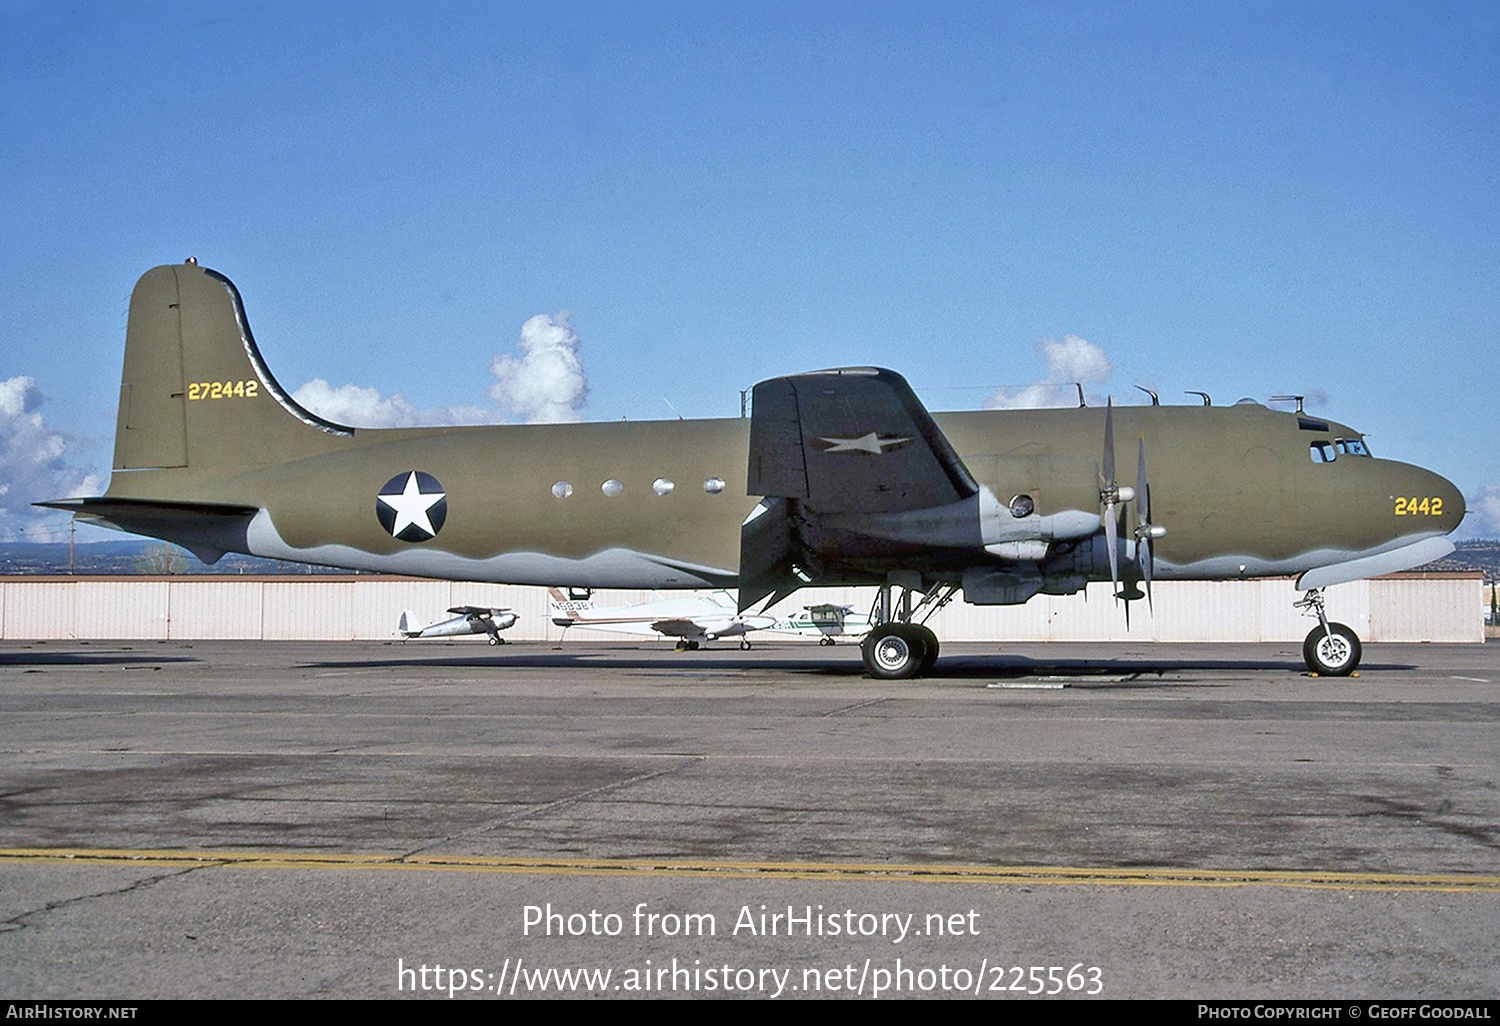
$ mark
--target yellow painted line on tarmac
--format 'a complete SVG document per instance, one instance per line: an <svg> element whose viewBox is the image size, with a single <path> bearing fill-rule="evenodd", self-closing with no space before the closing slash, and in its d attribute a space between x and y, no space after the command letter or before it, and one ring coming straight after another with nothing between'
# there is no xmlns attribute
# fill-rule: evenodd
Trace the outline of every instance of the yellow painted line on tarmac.
<svg viewBox="0 0 1500 1026"><path fill-rule="evenodd" d="M1420 874L1261 870L1023 866L973 866L930 864L834 863L747 861L538 858L425 854L417 855L146 849L61 848L0 848L0 863L99 864L194 868L386 870L543 875L656 876L745 879L774 879L1017 885L1110 885L1180 887L1272 887L1304 889L1500 893L1500 876L1469 874Z"/></svg>

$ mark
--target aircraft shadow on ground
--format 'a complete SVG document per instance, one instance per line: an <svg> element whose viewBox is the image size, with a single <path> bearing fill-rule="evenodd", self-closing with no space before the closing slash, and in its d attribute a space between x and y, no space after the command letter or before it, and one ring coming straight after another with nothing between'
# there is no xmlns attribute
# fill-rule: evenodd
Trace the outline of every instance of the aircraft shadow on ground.
<svg viewBox="0 0 1500 1026"><path fill-rule="evenodd" d="M627 652L556 652L516 655L500 652L476 657L309 661L304 666L325 669L343 669L367 667L431 667L509 669L590 669L635 670L673 675L717 675L729 672L772 671L813 676L844 677L865 675L863 665L855 651L849 659L809 658L714 652L709 659L695 653L642 656ZM1297 659L1158 659L1154 658L1066 659L1049 660L998 653L992 656L966 655L940 658L924 680L965 679L1022 679L1045 677L1097 678L1101 684L1124 680L1143 685L1171 675L1253 671L1277 673L1306 673L1305 666ZM1361 671L1408 671L1416 668L1411 664L1366 663Z"/></svg>
<svg viewBox="0 0 1500 1026"><path fill-rule="evenodd" d="M192 656L160 656L132 653L90 652L44 652L28 651L0 653L0 667L21 666L73 666L184 663L202 661Z"/></svg>

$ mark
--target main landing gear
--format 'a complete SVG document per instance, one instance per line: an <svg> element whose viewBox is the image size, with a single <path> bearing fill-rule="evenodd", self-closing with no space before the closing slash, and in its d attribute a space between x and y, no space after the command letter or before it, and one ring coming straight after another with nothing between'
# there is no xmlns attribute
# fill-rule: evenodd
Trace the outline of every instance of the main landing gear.
<svg viewBox="0 0 1500 1026"><path fill-rule="evenodd" d="M1305 598L1296 603L1297 607L1311 610L1321 622L1306 637L1303 647L1304 660L1310 672L1322 676L1348 676L1357 669L1362 655L1361 642L1353 630L1341 623L1331 623L1327 618L1321 589L1310 589Z"/></svg>
<svg viewBox="0 0 1500 1026"><path fill-rule="evenodd" d="M925 675L930 671L939 654L939 642L933 631L920 622L912 622L916 616L924 620L950 601L957 590L957 585L936 585L925 593L915 609L911 605L911 591L902 589L900 610L893 609L890 583L881 587L877 599L878 613L871 618L882 621L868 633L861 643L862 659L870 677L887 680L909 679Z"/></svg>

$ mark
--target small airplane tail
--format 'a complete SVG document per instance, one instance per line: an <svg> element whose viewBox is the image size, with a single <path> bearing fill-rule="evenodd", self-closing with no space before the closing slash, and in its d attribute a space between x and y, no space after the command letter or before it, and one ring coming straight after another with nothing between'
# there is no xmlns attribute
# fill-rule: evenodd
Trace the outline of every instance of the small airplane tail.
<svg viewBox="0 0 1500 1026"><path fill-rule="evenodd" d="M113 466L116 471L182 470L170 476L173 481L194 477L199 469L278 463L323 447L331 437L352 437L353 429L329 422L298 405L271 375L252 336L239 293L227 277L191 262L150 269L136 284L130 304Z"/></svg>
<svg viewBox="0 0 1500 1026"><path fill-rule="evenodd" d="M593 599L571 599L558 587L549 587L549 609L553 625L564 627L588 620L587 613L594 609Z"/></svg>
<svg viewBox="0 0 1500 1026"><path fill-rule="evenodd" d="M410 637L418 635L423 630L425 625L411 609L402 612L398 625L398 633Z"/></svg>

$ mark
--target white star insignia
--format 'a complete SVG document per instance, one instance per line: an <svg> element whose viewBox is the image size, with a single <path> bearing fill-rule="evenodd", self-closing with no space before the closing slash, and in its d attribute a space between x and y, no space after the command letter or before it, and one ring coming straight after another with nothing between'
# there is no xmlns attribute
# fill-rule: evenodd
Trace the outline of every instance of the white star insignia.
<svg viewBox="0 0 1500 1026"><path fill-rule="evenodd" d="M872 431L858 438L833 438L823 437L818 440L829 445L824 451L829 453L842 452L862 452L879 455L884 453L886 447L898 446L912 440L908 437L878 437L876 432Z"/></svg>
<svg viewBox="0 0 1500 1026"><path fill-rule="evenodd" d="M396 512L395 520L390 532L393 536L399 536L406 527L414 525L434 537L436 532L428 515L430 509L445 498L445 492L423 493L419 491L417 472L409 473L404 489L400 494L382 494L377 496L377 500Z"/></svg>

